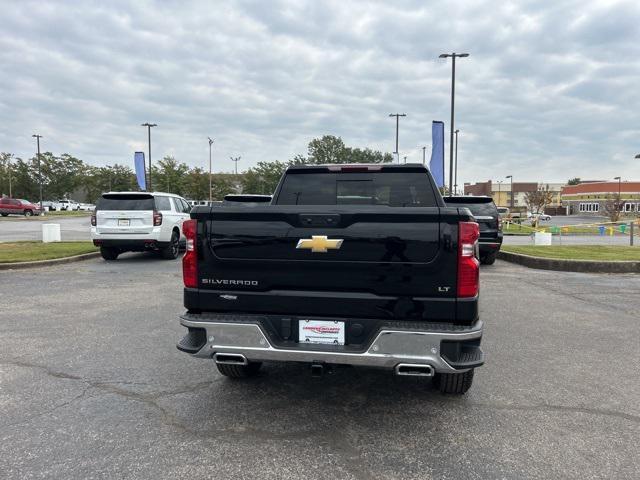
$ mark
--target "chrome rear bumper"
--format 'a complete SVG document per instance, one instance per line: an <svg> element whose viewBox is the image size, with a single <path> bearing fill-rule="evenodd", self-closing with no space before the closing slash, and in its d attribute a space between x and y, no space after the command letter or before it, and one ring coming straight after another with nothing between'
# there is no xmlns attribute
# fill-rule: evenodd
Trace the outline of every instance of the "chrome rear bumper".
<svg viewBox="0 0 640 480"><path fill-rule="evenodd" d="M345 352L331 346L324 347L316 345L311 349L291 349L277 348L272 345L258 324L253 323L198 321L181 318L182 326L206 330L206 343L193 356L201 358L212 358L216 355L225 354L240 354L249 361L287 361L317 363L344 364L394 369L400 364L409 364L430 365L436 373L461 373L469 368L454 368L440 355L440 347L443 340L458 342L478 340L482 337L483 324L480 320L468 328L450 330L383 329L378 333L367 350L361 353Z"/></svg>

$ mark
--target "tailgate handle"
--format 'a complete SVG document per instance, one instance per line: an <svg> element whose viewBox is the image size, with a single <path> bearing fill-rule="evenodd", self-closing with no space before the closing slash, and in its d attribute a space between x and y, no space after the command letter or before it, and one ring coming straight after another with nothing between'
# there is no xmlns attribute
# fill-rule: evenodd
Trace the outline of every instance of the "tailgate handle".
<svg viewBox="0 0 640 480"><path fill-rule="evenodd" d="M337 227L340 222L340 214L300 214L299 216L300 222L303 227Z"/></svg>

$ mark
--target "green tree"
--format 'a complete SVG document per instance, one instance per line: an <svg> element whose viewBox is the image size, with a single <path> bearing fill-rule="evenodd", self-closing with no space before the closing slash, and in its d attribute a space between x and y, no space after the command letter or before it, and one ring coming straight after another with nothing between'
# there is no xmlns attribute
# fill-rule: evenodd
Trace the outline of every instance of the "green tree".
<svg viewBox="0 0 640 480"><path fill-rule="evenodd" d="M186 164L180 163L172 156L165 156L163 159L158 161L152 168L152 186L154 189L182 195L184 191L184 181L189 168Z"/></svg>
<svg viewBox="0 0 640 480"><path fill-rule="evenodd" d="M102 193L110 191L139 191L134 172L127 166L116 164L112 166L98 167L86 167L83 184L89 202L94 202L99 198Z"/></svg>
<svg viewBox="0 0 640 480"><path fill-rule="evenodd" d="M34 201L39 200L39 187L37 171L37 166L32 165L33 160L25 161L19 158L15 158L12 162L12 189L14 198L22 198Z"/></svg>
<svg viewBox="0 0 640 480"><path fill-rule="evenodd" d="M320 138L314 139L308 144L308 158L297 156L292 163L326 164L345 163L387 163L393 161L393 156L389 153L383 153L379 151L375 151L368 148L364 149L349 147L346 146L341 138L330 135L326 135Z"/></svg>
<svg viewBox="0 0 640 480"><path fill-rule="evenodd" d="M12 163L13 154L4 152L0 152L0 196L12 196L14 186L14 182L12 166L11 161Z"/></svg>
<svg viewBox="0 0 640 480"><path fill-rule="evenodd" d="M223 200L225 196L232 193L236 193L236 188L233 181L229 176L225 175L213 175L212 184L212 199L218 201Z"/></svg>
<svg viewBox="0 0 640 480"><path fill-rule="evenodd" d="M194 200L209 200L209 174L199 167L195 167L189 171L183 183L184 189L184 195L188 198Z"/></svg>
<svg viewBox="0 0 640 480"><path fill-rule="evenodd" d="M242 192L250 194L273 194L282 175L289 164L277 160L273 162L259 162L256 166L251 168L243 175L242 182Z"/></svg>
<svg viewBox="0 0 640 480"><path fill-rule="evenodd" d="M580 184L581 180L579 177L574 177L576 178L569 179L567 183L567 185L576 185Z"/></svg>

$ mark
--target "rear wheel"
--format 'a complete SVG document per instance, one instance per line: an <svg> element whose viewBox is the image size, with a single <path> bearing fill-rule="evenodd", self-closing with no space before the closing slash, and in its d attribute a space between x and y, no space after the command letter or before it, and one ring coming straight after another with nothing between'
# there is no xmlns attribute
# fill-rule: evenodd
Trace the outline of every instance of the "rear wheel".
<svg viewBox="0 0 640 480"><path fill-rule="evenodd" d="M1 215L4 217L8 216L8 213L2 213Z"/></svg>
<svg viewBox="0 0 640 480"><path fill-rule="evenodd" d="M439 389L441 393L450 394L456 394L460 395L466 393L470 388L473 382L474 368L463 373L440 373L435 375L434 380L434 385Z"/></svg>
<svg viewBox="0 0 640 480"><path fill-rule="evenodd" d="M496 252L488 254L481 258L481 263L487 265L491 265L495 263L496 257Z"/></svg>
<svg viewBox="0 0 640 480"><path fill-rule="evenodd" d="M216 364L218 369L221 374L230 378L247 378L256 375L259 371L261 366L261 362L252 362L246 365L224 364Z"/></svg>
<svg viewBox="0 0 640 480"><path fill-rule="evenodd" d="M162 258L172 260L170 259L175 259L178 257L179 249L179 237L178 233L174 231L172 234L170 244L166 247L161 250L161 254Z"/></svg>
<svg viewBox="0 0 640 480"><path fill-rule="evenodd" d="M101 247L100 250L101 255L104 260L116 260L119 254L119 251L114 248L106 247Z"/></svg>
<svg viewBox="0 0 640 480"><path fill-rule="evenodd" d="M33 214L34 213L30 210L25 210L24 213L25 216L28 217L32 216Z"/></svg>

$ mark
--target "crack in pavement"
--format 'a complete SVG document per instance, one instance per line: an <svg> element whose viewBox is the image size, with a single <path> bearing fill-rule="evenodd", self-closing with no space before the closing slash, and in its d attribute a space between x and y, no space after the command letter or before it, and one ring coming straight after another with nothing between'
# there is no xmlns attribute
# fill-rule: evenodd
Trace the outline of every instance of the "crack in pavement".
<svg viewBox="0 0 640 480"><path fill-rule="evenodd" d="M91 388L118 395L129 400L137 401L151 407L159 412L163 424L193 436L210 439L218 439L222 437L226 439L250 439L268 442L276 440L299 440L316 437L322 439L326 445L337 452L343 458L345 469L358 480L370 480L374 477L367 467L359 449L350 443L346 437L344 429L326 428L277 433L268 430L237 428L198 431L187 426L167 408L158 403L158 399L167 396L193 392L203 387L213 385L213 381L202 382L192 385L169 390L147 393L138 393L116 386L129 383L120 381L111 382L101 381L91 381L79 376L55 370L47 366L16 360L0 361L0 365L11 365L26 368L39 369L51 377L78 381L84 383L86 387L83 392L72 399L44 412L12 424L2 425L2 427L9 427L28 422L35 418L48 414L82 399Z"/></svg>

